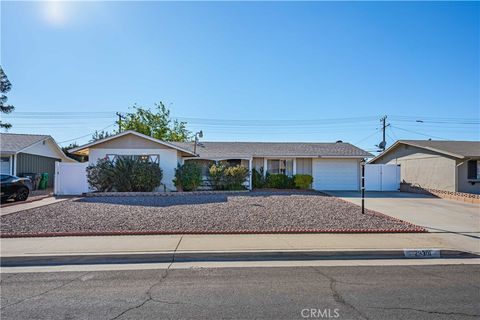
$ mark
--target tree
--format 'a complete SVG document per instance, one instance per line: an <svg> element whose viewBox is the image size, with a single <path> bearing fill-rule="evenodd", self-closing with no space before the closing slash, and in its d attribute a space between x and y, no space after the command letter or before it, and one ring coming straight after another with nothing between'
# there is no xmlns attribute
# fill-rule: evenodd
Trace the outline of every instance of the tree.
<svg viewBox="0 0 480 320"><path fill-rule="evenodd" d="M173 121L170 117L170 110L161 102L154 104L153 110L135 105L133 107L134 111L130 113L127 113L121 123L122 130L133 130L160 140L171 141L182 141L180 142L190 141L192 137L192 133L186 128L186 122L179 121L175 119Z"/></svg>
<svg viewBox="0 0 480 320"><path fill-rule="evenodd" d="M116 133L111 133L107 131L101 130L103 131L98 131L96 130L92 136L92 137L89 142L92 142L106 138L115 134Z"/></svg>
<svg viewBox="0 0 480 320"><path fill-rule="evenodd" d="M12 112L13 111L15 107L11 105L7 105L6 103L8 99L5 93L7 93L11 90L11 86L12 86L1 66L0 67L0 90L1 94L0 101L0 112L3 113L7 114ZM4 123L0 120L0 128L10 129L13 126L9 123Z"/></svg>

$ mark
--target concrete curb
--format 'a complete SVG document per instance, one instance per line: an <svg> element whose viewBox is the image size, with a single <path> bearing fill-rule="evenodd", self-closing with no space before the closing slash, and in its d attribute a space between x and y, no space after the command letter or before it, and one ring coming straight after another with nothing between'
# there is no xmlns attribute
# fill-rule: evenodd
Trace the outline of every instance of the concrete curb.
<svg viewBox="0 0 480 320"><path fill-rule="evenodd" d="M234 252L214 251L176 252L172 251L149 253L107 253L56 255L37 255L2 257L1 262L1 267L40 266L69 265L110 264L155 263L190 262L225 261L277 261L300 260L351 260L374 259L424 259L447 258L480 258L480 256L472 253L453 250L419 249L417 250L434 250L440 255L428 257L415 257L407 256L406 251L411 251L416 249L397 250L355 250L339 251L335 250L309 251L250 251Z"/></svg>
<svg viewBox="0 0 480 320"><path fill-rule="evenodd" d="M223 231L197 231L193 230L179 231L141 231L121 230L115 231L81 232L56 232L34 233L1 233L0 238L24 238L47 237L59 237L82 236L107 236L130 235L180 235L184 234L193 235L207 235L224 234L228 235L239 234L301 234L330 233L345 234L366 233L375 234L382 233L386 234L391 233L427 233L428 231L422 227L413 227L413 224L411 228L399 229L314 229L297 229L263 230L265 231L251 230Z"/></svg>

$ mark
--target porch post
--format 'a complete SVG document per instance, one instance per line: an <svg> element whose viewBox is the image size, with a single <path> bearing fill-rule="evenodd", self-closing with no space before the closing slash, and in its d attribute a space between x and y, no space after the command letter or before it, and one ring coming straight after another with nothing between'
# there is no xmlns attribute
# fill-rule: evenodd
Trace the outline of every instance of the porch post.
<svg viewBox="0 0 480 320"><path fill-rule="evenodd" d="M250 158L249 161L249 190L252 190L253 188L252 174L253 166L253 158Z"/></svg>
<svg viewBox="0 0 480 320"><path fill-rule="evenodd" d="M293 168L292 172L294 176L295 175L297 170L297 158L293 158Z"/></svg>
<svg viewBox="0 0 480 320"><path fill-rule="evenodd" d="M263 177L266 177L267 167L267 158L262 158L264 159L263 166Z"/></svg>

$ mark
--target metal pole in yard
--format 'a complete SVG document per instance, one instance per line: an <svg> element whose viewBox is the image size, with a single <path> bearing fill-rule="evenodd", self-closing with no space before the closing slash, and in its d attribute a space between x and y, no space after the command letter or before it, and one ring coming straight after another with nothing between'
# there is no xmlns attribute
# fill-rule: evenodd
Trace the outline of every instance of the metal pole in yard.
<svg viewBox="0 0 480 320"><path fill-rule="evenodd" d="M365 160L364 158L361 162L361 196L362 214L366 213L365 212L365 172Z"/></svg>

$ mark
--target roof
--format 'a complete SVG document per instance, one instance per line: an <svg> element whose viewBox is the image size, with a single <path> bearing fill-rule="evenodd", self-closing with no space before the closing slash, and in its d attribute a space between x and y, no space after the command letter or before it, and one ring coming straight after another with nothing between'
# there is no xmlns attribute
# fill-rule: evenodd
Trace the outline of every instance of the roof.
<svg viewBox="0 0 480 320"><path fill-rule="evenodd" d="M373 162L381 157L400 144L404 144L440 153L446 155L461 159L473 157L480 157L480 141L451 141L429 140L399 140L395 143L384 152L373 159L369 162Z"/></svg>
<svg viewBox="0 0 480 320"><path fill-rule="evenodd" d="M15 154L28 147L34 144L52 137L48 135L23 134L2 133L0 135L0 142L1 152L5 154Z"/></svg>
<svg viewBox="0 0 480 320"><path fill-rule="evenodd" d="M138 132L131 130L127 130L120 133L101 139L76 147L69 150L70 153L75 153L80 151L105 142L111 140L130 134L137 136L162 145L170 147L189 154L193 156L195 155L192 150L185 149L175 144L154 138Z"/></svg>
<svg viewBox="0 0 480 320"><path fill-rule="evenodd" d="M372 157L372 154L365 151L348 143L315 143L293 142L199 142L197 146L196 151L200 158L223 159L280 156L313 157L353 157L357 158ZM183 148L193 150L193 142L171 142Z"/></svg>

